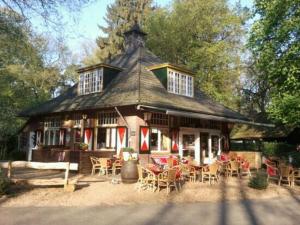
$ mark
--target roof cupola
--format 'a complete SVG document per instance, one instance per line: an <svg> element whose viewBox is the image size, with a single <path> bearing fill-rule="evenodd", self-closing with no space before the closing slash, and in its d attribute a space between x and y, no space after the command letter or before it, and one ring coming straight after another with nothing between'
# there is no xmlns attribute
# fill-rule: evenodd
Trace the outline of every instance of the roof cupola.
<svg viewBox="0 0 300 225"><path fill-rule="evenodd" d="M135 23L131 29L125 32L124 31L125 43L125 51L130 51L135 49L139 47L145 47L145 45L146 33L142 31L138 23Z"/></svg>

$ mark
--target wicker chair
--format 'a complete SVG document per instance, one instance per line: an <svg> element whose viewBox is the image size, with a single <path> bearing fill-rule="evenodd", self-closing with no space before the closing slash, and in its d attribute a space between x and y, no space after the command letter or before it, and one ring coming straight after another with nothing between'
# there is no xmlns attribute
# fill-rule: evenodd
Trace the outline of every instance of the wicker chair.
<svg viewBox="0 0 300 225"><path fill-rule="evenodd" d="M245 174L250 177L251 177L250 164L248 161L244 161L241 163L240 172L240 176L244 175Z"/></svg>
<svg viewBox="0 0 300 225"><path fill-rule="evenodd" d="M168 157L170 158L167 158L167 164L169 169L172 168L173 168L174 164L174 159L172 157Z"/></svg>
<svg viewBox="0 0 300 225"><path fill-rule="evenodd" d="M288 182L288 185L291 186L292 186L294 182L292 181L294 181L293 177L293 173L290 167L285 165L280 165L279 168L279 178L278 185L281 185L281 182L284 181Z"/></svg>
<svg viewBox="0 0 300 225"><path fill-rule="evenodd" d="M139 176L137 184L137 188L140 192L142 188L147 188L148 182L147 178L147 174L145 172L145 167L144 169L141 165L137 165L138 171L138 176Z"/></svg>
<svg viewBox="0 0 300 225"><path fill-rule="evenodd" d="M99 160L100 159L92 156L90 158L92 165L92 170L91 175L94 175L97 169L98 171L99 169L99 175L101 171L101 165Z"/></svg>
<svg viewBox="0 0 300 225"><path fill-rule="evenodd" d="M183 181L187 180L191 181L195 181L196 179L196 171L191 165L185 164L180 164L179 167L180 167L181 175L181 180Z"/></svg>
<svg viewBox="0 0 300 225"><path fill-rule="evenodd" d="M229 174L232 178L232 175L238 175L236 176L240 177L239 166L239 162L235 161L230 161L226 169L227 176L229 176Z"/></svg>
<svg viewBox="0 0 300 225"><path fill-rule="evenodd" d="M270 179L277 180L279 184L279 172L278 168L273 165L273 164L271 165L266 163L267 169L267 181L269 182Z"/></svg>
<svg viewBox="0 0 300 225"><path fill-rule="evenodd" d="M107 176L108 176L108 171L113 169L112 168L112 167L110 163L111 162L110 159L106 158L101 158L99 159L101 167L101 171Z"/></svg>
<svg viewBox="0 0 300 225"><path fill-rule="evenodd" d="M219 165L216 163L214 163L212 164L211 165L207 167L203 167L202 170L202 181L203 183L205 179L208 179L210 184L211 184L212 179L214 181L215 179L217 183L219 178L218 175L219 169Z"/></svg>
<svg viewBox="0 0 300 225"><path fill-rule="evenodd" d="M295 182L299 182L300 180L300 169L293 169L293 175L292 186L294 186Z"/></svg>
<svg viewBox="0 0 300 225"><path fill-rule="evenodd" d="M178 193L178 189L176 183L176 169L169 169L158 175L158 189L159 191L161 187L166 187L167 189L167 195L168 195L172 186L175 187L175 188Z"/></svg>
<svg viewBox="0 0 300 225"><path fill-rule="evenodd" d="M122 160L118 159L114 161L112 167L113 175L116 175L116 173L118 170L121 171L122 165Z"/></svg>

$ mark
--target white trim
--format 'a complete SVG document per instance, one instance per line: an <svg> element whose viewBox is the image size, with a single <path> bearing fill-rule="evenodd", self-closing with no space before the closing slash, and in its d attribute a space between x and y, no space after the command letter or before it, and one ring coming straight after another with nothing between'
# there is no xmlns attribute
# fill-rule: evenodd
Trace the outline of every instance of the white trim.
<svg viewBox="0 0 300 225"><path fill-rule="evenodd" d="M198 163L202 162L201 161L201 143L200 134L203 133L208 133L208 157L205 157L203 161L204 163L211 164L214 160L212 152L212 140L211 136L215 135L219 137L219 148L218 155L220 154L221 146L220 147L221 142L220 140L221 136L221 132L220 130L210 129L194 128L184 127L180 127L179 134L179 154L182 159L183 155L183 134L194 134L195 136L195 161Z"/></svg>
<svg viewBox="0 0 300 225"><path fill-rule="evenodd" d="M97 68L97 69L86 71L79 74L79 76L78 91L79 95L85 95L87 94L101 92L103 89L103 79L104 77L103 72L103 68Z"/></svg>
<svg viewBox="0 0 300 225"><path fill-rule="evenodd" d="M184 96L190 97L194 97L194 77L186 73L179 71L173 69L167 68L167 88L168 92ZM185 83L184 85L182 84L183 80L183 75L185 78ZM185 86L185 93L182 92L182 87ZM191 90L189 90L190 86L189 85L189 81L191 81Z"/></svg>

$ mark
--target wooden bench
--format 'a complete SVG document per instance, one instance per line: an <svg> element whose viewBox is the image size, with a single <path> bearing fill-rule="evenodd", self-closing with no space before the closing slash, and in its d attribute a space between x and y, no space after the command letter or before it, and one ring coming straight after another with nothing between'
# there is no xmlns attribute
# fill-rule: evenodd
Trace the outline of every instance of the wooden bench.
<svg viewBox="0 0 300 225"><path fill-rule="evenodd" d="M78 181L79 177L78 177L74 179L70 179L69 174L70 170L77 171L78 171L78 164L76 163L62 162L51 162L47 163L43 162L37 162L17 161L8 161L4 162L0 162L0 168L8 169L7 170L7 176L12 182L17 183L23 183L21 182L31 185L45 186L56 185L60 185L64 186L64 190L67 191L75 191L77 181ZM39 179L28 179L12 178L13 168L28 168L42 170L65 170L65 174L64 178Z"/></svg>

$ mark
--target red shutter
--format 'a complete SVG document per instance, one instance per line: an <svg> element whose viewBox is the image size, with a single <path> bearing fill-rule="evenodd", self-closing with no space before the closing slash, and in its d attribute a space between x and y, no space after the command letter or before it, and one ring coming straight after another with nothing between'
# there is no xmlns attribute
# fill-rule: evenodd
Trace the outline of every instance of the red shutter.
<svg viewBox="0 0 300 225"><path fill-rule="evenodd" d="M140 129L140 154L146 154L150 153L150 128L145 126L141 126Z"/></svg>
<svg viewBox="0 0 300 225"><path fill-rule="evenodd" d="M120 150L123 148L127 147L128 139L127 131L127 127L117 127L116 130L117 128L116 136L116 140L117 154L119 155Z"/></svg>
<svg viewBox="0 0 300 225"><path fill-rule="evenodd" d="M84 132L84 143L88 144L88 150L92 150L93 146L93 129L87 128L89 129L85 129Z"/></svg>
<svg viewBox="0 0 300 225"><path fill-rule="evenodd" d="M179 151L179 130L177 129L172 129L170 133L171 133L171 152L174 153L178 153Z"/></svg>
<svg viewBox="0 0 300 225"><path fill-rule="evenodd" d="M59 145L63 146L65 143L65 129L60 129L59 136Z"/></svg>

